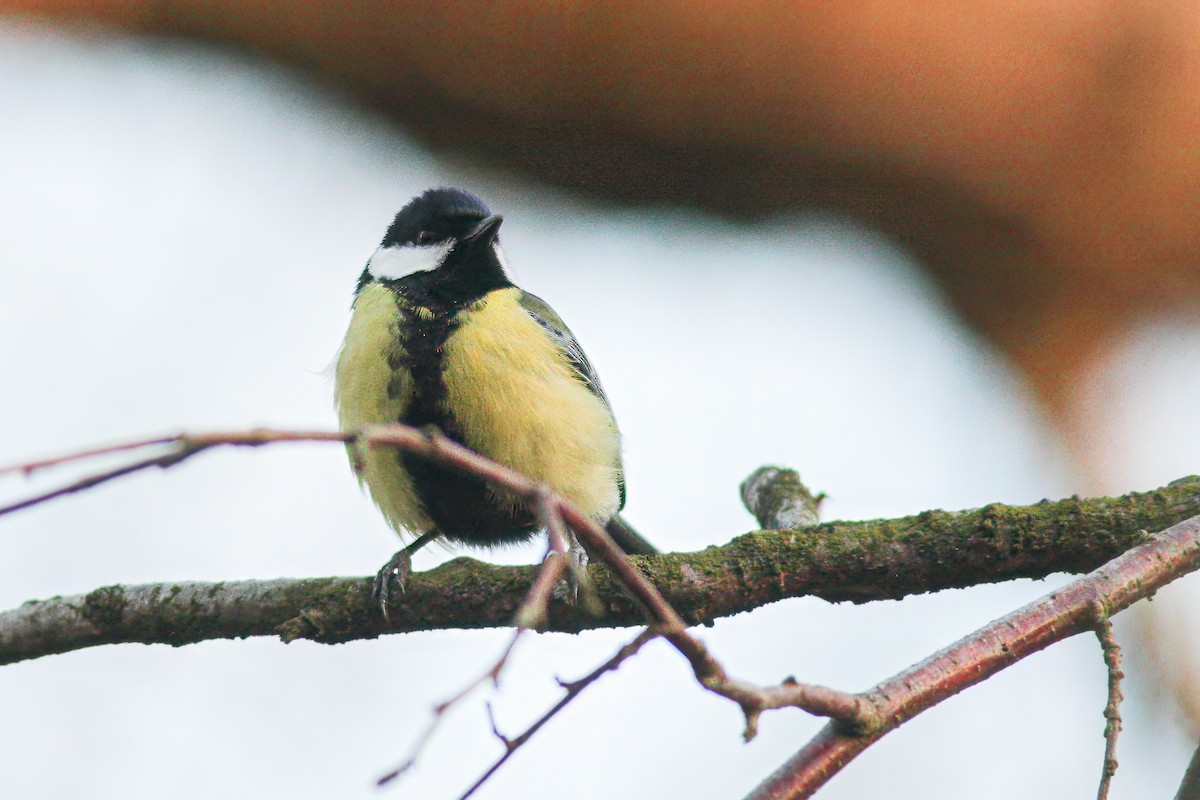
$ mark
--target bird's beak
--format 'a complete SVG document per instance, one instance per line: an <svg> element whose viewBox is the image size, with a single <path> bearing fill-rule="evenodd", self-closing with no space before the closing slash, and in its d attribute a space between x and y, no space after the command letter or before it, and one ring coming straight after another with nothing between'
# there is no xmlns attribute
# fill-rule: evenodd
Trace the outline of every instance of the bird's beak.
<svg viewBox="0 0 1200 800"><path fill-rule="evenodd" d="M468 242L473 245L487 245L494 241L498 233L499 228L503 221L503 217L499 215L492 215L481 221L477 227L466 236L464 241Z"/></svg>

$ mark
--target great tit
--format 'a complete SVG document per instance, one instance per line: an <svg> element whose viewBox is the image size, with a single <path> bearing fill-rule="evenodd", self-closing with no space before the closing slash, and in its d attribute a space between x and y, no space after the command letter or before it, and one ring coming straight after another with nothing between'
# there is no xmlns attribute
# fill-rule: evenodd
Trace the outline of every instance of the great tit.
<svg viewBox="0 0 1200 800"><path fill-rule="evenodd" d="M343 431L383 422L437 427L444 435L555 489L608 530L626 553L651 554L658 552L616 514L626 503L620 437L611 407L592 366L571 331L547 303L513 285L497 238L502 219L471 193L457 188L434 188L413 199L396 216L358 279L350 324L336 364L335 401ZM398 570L402 589L415 550L435 539L479 548L527 541L540 527L530 507L470 476L403 452L379 449L357 460L359 479L395 530L416 537L379 571L374 589L386 612L391 583Z"/></svg>

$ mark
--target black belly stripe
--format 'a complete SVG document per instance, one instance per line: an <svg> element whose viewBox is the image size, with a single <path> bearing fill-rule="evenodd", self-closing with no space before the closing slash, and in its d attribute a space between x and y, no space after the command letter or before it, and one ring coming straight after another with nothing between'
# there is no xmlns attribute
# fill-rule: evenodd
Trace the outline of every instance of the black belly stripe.
<svg viewBox="0 0 1200 800"><path fill-rule="evenodd" d="M528 540L538 529L535 516L525 507L510 508L507 502L502 507L483 481L403 452L397 454L400 464L411 476L416 495L439 530L448 540L483 547ZM443 305L419 292L406 292L398 286L399 326L407 347L395 353L397 365L406 369L412 378L413 395L398 422L418 427L434 426L450 438L461 443L463 439L457 422L446 406L447 391L444 381L444 363L446 342L459 325L463 304ZM414 313L417 305L432 311L432 316Z"/></svg>

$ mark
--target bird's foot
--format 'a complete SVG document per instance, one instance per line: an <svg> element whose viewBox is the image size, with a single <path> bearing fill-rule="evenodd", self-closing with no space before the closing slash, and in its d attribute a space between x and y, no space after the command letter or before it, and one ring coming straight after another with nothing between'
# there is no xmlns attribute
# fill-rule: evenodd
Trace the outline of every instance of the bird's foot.
<svg viewBox="0 0 1200 800"><path fill-rule="evenodd" d="M405 586L412 571L412 554L441 535L436 529L425 532L407 546L394 554L391 558L377 573L372 585L372 598L378 600L384 619L390 621L389 611L393 581L402 595L405 591Z"/></svg>
<svg viewBox="0 0 1200 800"><path fill-rule="evenodd" d="M577 602L579 597L581 587L586 587L587 575L586 569L589 562L589 555L573 533L568 538L568 548L566 553L567 567L565 579L569 590L569 599L573 602Z"/></svg>
<svg viewBox="0 0 1200 800"><path fill-rule="evenodd" d="M568 548L565 554L567 567L566 573L555 594L570 604L581 607L591 616L599 616L603 610L597 594L589 579L587 568L590 559L586 550L572 533L568 538Z"/></svg>
<svg viewBox="0 0 1200 800"><path fill-rule="evenodd" d="M372 598L379 601L382 614L385 620L390 620L389 609L392 597L392 584L394 583L400 594L404 594L406 582L412 571L411 548L406 547L395 553L383 566L377 573L372 585Z"/></svg>
<svg viewBox="0 0 1200 800"><path fill-rule="evenodd" d="M586 592L587 574L586 570L589 560L587 553L578 544L575 538L571 535L568 550L560 555L565 559L565 568L562 576L552 594L558 599L573 605L577 605L582 591Z"/></svg>

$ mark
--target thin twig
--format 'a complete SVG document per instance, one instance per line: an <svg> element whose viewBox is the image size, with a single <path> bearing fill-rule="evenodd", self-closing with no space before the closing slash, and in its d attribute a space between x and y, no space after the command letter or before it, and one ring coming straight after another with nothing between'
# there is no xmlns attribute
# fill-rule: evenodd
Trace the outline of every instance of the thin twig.
<svg viewBox="0 0 1200 800"><path fill-rule="evenodd" d="M677 648L691 661L696 677L705 688L738 704L745 716L744 740L750 742L757 734L759 717L763 711L787 708L797 708L811 714L836 719L852 729L868 729L879 724L869 703L857 695L813 684L800 683L790 676L777 685L761 687L729 677L722 665L713 658L701 644L699 648L693 646L699 642L693 638L676 643Z"/></svg>
<svg viewBox="0 0 1200 800"><path fill-rule="evenodd" d="M167 468L205 449L203 446L185 451L184 453L174 452L133 462L101 473L85 477L55 489L44 492L4 506L0 506L0 517L8 514L38 505L67 495L89 489L111 480L129 475L153 467ZM70 458L62 458L55 463L65 463ZM92 455L99 455L104 451L96 451ZM41 468L52 465L44 463ZM140 445L131 445L128 450Z"/></svg>
<svg viewBox="0 0 1200 800"><path fill-rule="evenodd" d="M178 442L178 436L165 436L152 439L145 439L98 447L66 454L3 467L0 467L0 477L18 472L28 477L38 471L76 461L90 459L157 445L169 445Z"/></svg>
<svg viewBox="0 0 1200 800"><path fill-rule="evenodd" d="M562 524L557 507L550 500L552 494L547 487L538 487L536 494L539 519L549 532L549 549L527 594L516 614L516 629L510 642L500 657L487 672L469 684L448 700L434 707L431 720L406 759L398 766L378 779L377 785L382 786L398 778L412 767L444 719L448 711L490 678L494 685L498 686L500 675L520 637L528 631L537 628L546 617L551 592L561 577L567 557L565 540L562 534ZM486 705L494 734L503 741L507 741L499 732L492 714L491 705Z"/></svg>
<svg viewBox="0 0 1200 800"><path fill-rule="evenodd" d="M1101 607L1097 609L1099 619L1095 632L1101 645L1108 676L1107 685L1107 702L1104 710L1105 724L1104 736L1106 744L1101 778L1097 795L1098 800L1107 800L1112 778L1117 770L1116 749L1117 739L1122 727L1119 706L1122 700L1121 681L1124 676L1121 666L1121 649L1114 636L1111 623L1104 609Z"/></svg>
<svg viewBox="0 0 1200 800"><path fill-rule="evenodd" d="M511 740L500 731L491 702L485 703L485 709L493 735L507 748L510 746Z"/></svg>
<svg viewBox="0 0 1200 800"><path fill-rule="evenodd" d="M528 495L533 501L539 520L548 532L549 550L537 575L516 615L517 629L507 649L489 671L461 690L458 694L434 708L431 720L406 759L401 764L378 779L377 785L382 786L396 779L412 767L440 725L447 712L490 677L494 683L498 683L499 674L520 637L529 630L538 626L545 620L551 592L561 576L568 557L560 506L555 493L546 486L534 483L514 473L501 475L505 483L523 483ZM426 439L430 446L444 452L447 457L461 457L459 445L448 449L447 444L455 444L435 434L427 434ZM510 747L509 741L499 733L494 719L492 719L492 731ZM470 451L465 451L472 461L478 456ZM490 704L487 710L491 718Z"/></svg>
<svg viewBox="0 0 1200 800"><path fill-rule="evenodd" d="M91 475L54 489L0 507L0 516L33 507L152 467L167 468L174 466L210 448L223 445L242 446L257 446L279 441L351 441L354 434L332 434L324 431L314 432L280 431L264 429L256 429L246 432L197 434L183 434L146 438L89 449L75 453L8 466L0 470L0 475L18 472L29 474L75 462L137 450L167 446L172 448L168 453L140 460Z"/></svg>
<svg viewBox="0 0 1200 800"><path fill-rule="evenodd" d="M515 614L515 623L519 628L541 629L547 620L549 605L553 590L560 580L569 559L566 540L563 534L561 516L549 501L550 493L548 487L538 491L535 509L540 524L548 531L548 549L541 568L525 599Z"/></svg>
<svg viewBox="0 0 1200 800"><path fill-rule="evenodd" d="M431 717L425 729L415 742L408 756L395 768L377 779L376 785L382 786L401 776L411 768L430 741L449 711L484 683L490 680L494 685L498 684L500 675L518 641L528 629L518 628L499 657L488 670L475 679L450 698L434 706Z"/></svg>
<svg viewBox="0 0 1200 800"><path fill-rule="evenodd" d="M753 738L757 730L757 718L763 710L792 707L820 716L832 717L852 727L869 727L878 723L872 715L870 706L852 694L814 685L798 683L791 679L773 687L761 688L729 677L722 666L711 654L700 640L690 634L684 621L656 588L621 551L602 528L571 505L563 503L562 509L569 524L602 558L627 590L646 607L660 629L660 633L689 661L696 679L707 689L738 704L743 711L746 721L744 736L748 740Z"/></svg>
<svg viewBox="0 0 1200 800"><path fill-rule="evenodd" d="M609 659L584 677L575 681L559 683L565 691L565 695L517 737L509 738L500 733L493 718L492 723L492 730L504 746L505 751L458 799L465 800L470 797L490 779L507 761L522 746L546 723L562 710L576 697L605 673L616 670L623 662L637 653L647 643L659 635L655 628L651 627L644 630L633 640L621 648Z"/></svg>

